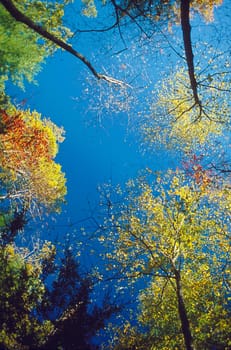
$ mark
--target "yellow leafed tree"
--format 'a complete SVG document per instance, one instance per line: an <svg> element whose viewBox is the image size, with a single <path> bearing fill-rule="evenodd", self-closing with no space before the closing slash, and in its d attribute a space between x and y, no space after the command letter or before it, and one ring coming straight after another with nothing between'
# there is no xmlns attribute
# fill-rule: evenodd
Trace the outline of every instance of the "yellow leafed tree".
<svg viewBox="0 0 231 350"><path fill-rule="evenodd" d="M107 254L107 258L114 260L114 264L110 262L110 266L121 267L121 279L125 275L126 280L134 281L140 278L149 276L149 282L140 295L141 305L141 313L138 320L150 332L144 337L140 337L139 333L134 339L134 344L140 338L143 348L150 349L207 349L210 345L214 346L218 345L227 350L231 344L229 299L230 293L230 228L231 211L226 209L230 206L227 183L216 184L211 176L199 166L191 177L183 171L169 171L166 175L160 176L148 183L143 179L136 182L131 182L127 190L128 203L119 209L115 209L116 215L111 219L110 230L106 240L112 242L112 252ZM126 336L121 335L118 347L122 349L122 344L126 343Z"/></svg>
<svg viewBox="0 0 231 350"><path fill-rule="evenodd" d="M230 111L229 94L229 84L226 80L225 74L220 74L217 78L207 77L200 77L201 84L197 87L201 98L201 105L196 104L193 98L187 72L181 69L179 71L161 82L160 86L155 86L158 93L158 97L152 106L151 111L141 126L141 132L145 141L147 144L164 145L169 148L183 149L187 151L200 147L212 140L213 136L220 136L222 132L228 128ZM213 81L208 83L208 79Z"/></svg>

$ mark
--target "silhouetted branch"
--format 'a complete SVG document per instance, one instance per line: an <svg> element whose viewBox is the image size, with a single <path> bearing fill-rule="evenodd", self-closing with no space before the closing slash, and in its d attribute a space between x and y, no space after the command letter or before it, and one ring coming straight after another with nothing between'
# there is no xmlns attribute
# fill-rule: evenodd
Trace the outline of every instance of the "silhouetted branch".
<svg viewBox="0 0 231 350"><path fill-rule="evenodd" d="M87 58L73 48L65 42L54 35L41 26L37 24L19 10L18 9L11 0L0 0L0 2L15 20L20 22L24 24L31 29L46 39L52 42L58 46L71 54L83 62L97 79L106 81L110 83L119 85L123 86L128 85L121 81L106 75L98 73L92 65L87 59Z"/></svg>
<svg viewBox="0 0 231 350"><path fill-rule="evenodd" d="M227 164L224 164L222 168L222 166L217 166L216 164L212 163L211 164L211 168L215 170L220 173L225 174L230 173L231 175L231 166Z"/></svg>

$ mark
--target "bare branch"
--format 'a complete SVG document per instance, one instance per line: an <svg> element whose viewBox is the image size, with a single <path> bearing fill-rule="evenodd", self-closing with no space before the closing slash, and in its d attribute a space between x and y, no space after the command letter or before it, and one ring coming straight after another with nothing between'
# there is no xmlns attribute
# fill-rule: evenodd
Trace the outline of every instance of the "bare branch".
<svg viewBox="0 0 231 350"><path fill-rule="evenodd" d="M120 21L120 17L121 18L125 15L127 15L137 26L143 34L145 34L146 37L149 38L149 36L144 30L141 25L137 22L136 17L131 15L129 11L129 9L130 5L128 4L127 8L123 8L117 4L116 4L115 0L111 0L112 3L115 9L116 15L117 22L118 21ZM140 15L136 16L139 17L139 16ZM120 16L119 14L120 12Z"/></svg>
<svg viewBox="0 0 231 350"><path fill-rule="evenodd" d="M184 60L186 60L186 58L177 51L172 44L165 33L161 30L160 29L161 36L162 34L164 38L167 42L170 48L174 51L177 56Z"/></svg>
<svg viewBox="0 0 231 350"><path fill-rule="evenodd" d="M197 84L206 88L211 89L212 89L225 92L231 92L231 89L226 89L220 88L216 86L211 85L209 84L210 85L199 83Z"/></svg>

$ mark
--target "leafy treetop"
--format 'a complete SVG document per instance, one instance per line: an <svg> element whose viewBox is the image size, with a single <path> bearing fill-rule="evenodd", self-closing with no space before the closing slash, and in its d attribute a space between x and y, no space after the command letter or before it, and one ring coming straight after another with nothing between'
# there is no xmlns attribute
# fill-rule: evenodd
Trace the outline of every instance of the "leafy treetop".
<svg viewBox="0 0 231 350"><path fill-rule="evenodd" d="M0 246L0 283L1 291L0 310L1 314L0 327L0 344L1 348L12 350L14 349L25 350L41 346L53 327L51 322L47 320L39 321L33 312L42 300L45 291L45 287L40 277L42 265L41 264L41 256L38 255L34 261L25 258L26 254L22 252L17 252L13 245L8 245L4 247ZM50 251L49 247L44 245L42 251L46 252L46 256L49 260Z"/></svg>
<svg viewBox="0 0 231 350"><path fill-rule="evenodd" d="M206 343L220 341L223 345L231 342L229 328L223 326L229 318L228 306L230 270L230 193L229 186L225 181L215 182L211 174L199 166L194 166L193 175L189 177L186 172L178 170L174 172L170 171L164 176L159 175L152 181L151 185L143 178L137 181L130 181L126 191L127 203L118 208L112 202L111 209L111 214L107 223L108 229L105 237L100 237L101 241L105 240L108 249L110 240L112 242L111 249L106 255L110 262L109 269L119 269L121 278L125 278L132 283L140 278L148 277L150 283L141 296L144 309L141 316L144 325L150 325L152 334L152 349L158 349L161 343L161 348L166 349L173 348L180 344L187 349L193 349L193 345L203 349ZM220 318L220 323L215 322ZM176 336L172 337L173 332Z"/></svg>
<svg viewBox="0 0 231 350"><path fill-rule="evenodd" d="M0 165L2 173L1 176L6 185L7 195L3 195L0 199L15 199L22 200L28 206L32 202L38 202L48 207L58 208L63 200L66 193L65 178L61 170L61 166L54 161L56 155L58 150L58 142L63 142L63 129L58 127L49 120L42 120L40 114L36 112L22 111L12 108L6 111L2 109L1 114L0 151L1 156Z"/></svg>
<svg viewBox="0 0 231 350"><path fill-rule="evenodd" d="M188 152L197 149L212 140L214 136L220 136L229 126L230 104L229 99L230 91L225 66L224 72L219 74L214 73L214 76L202 76L198 73L198 92L201 97L201 105L195 103L191 92L190 83L186 71L181 69L167 78L162 80L155 88L158 92L157 98L150 110L150 114L146 116L144 121L141 126L141 132L146 143L150 146L154 144L156 146L163 145L169 148L182 149Z"/></svg>
<svg viewBox="0 0 231 350"><path fill-rule="evenodd" d="M0 71L1 75L0 80L0 86L1 90L4 90L5 82L10 79L16 84L23 88L24 80L31 82L40 69L41 65L47 56L54 52L56 48L55 45L48 41L42 40L39 35L27 28L21 23L15 21L0 3L0 44L1 48L0 57ZM15 1L15 4L30 17L35 20L39 19L40 25L43 25L58 37L66 39L71 35L70 30L63 26L62 20L64 15L64 5L57 2L30 0L25 0L21 1Z"/></svg>

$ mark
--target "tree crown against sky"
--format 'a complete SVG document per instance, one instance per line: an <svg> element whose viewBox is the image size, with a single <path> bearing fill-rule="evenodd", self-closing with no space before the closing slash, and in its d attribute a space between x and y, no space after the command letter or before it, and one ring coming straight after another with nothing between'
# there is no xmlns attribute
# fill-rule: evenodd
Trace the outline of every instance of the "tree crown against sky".
<svg viewBox="0 0 231 350"><path fill-rule="evenodd" d="M0 304L1 316L0 344L2 348L12 350L17 348L21 350L40 349L55 349L61 346L66 349L76 349L80 350L87 349L95 350L99 348L91 343L91 339L98 331L104 327L106 320L120 309L117 305L112 304L109 297L105 296L101 306L92 302L93 278L90 273L85 276L80 270L78 263L70 250L66 250L62 255L60 263L56 266L56 247L47 241L41 246L35 246L33 253L26 248L17 248L12 243L0 247L0 263L1 269L0 276L1 298ZM46 278L50 277L54 274L53 283L46 282Z"/></svg>
<svg viewBox="0 0 231 350"><path fill-rule="evenodd" d="M48 41L42 40L40 36L20 23L13 20L11 16L1 4L0 9L1 26L0 27L1 53L0 57L1 67L1 76L0 85L1 89L4 89L5 82L10 79L17 84L22 87L24 83L25 79L31 82L39 71L46 58L56 50L55 45ZM39 23L58 37L66 39L72 34L69 29L63 25L64 7L63 5L56 2L28 1L16 1L15 4L19 9L33 20L37 21L39 18Z"/></svg>
<svg viewBox="0 0 231 350"><path fill-rule="evenodd" d="M93 108L102 109L102 114L109 109L113 114L113 107L120 112L127 108L131 122L134 121L135 127L140 127L142 143L146 144L148 151L160 144L188 150L193 147L204 145L214 136L229 128L230 98L230 88L229 84L230 76L229 50L230 44L229 39L224 40L225 30L214 14L215 7L220 9L221 1L212 1L204 2L196 1L188 3L188 14L180 6L185 2L164 2L160 1L138 3L134 2L113 2L107 2L106 8L111 6L111 13L114 13L115 23L108 27L96 28L92 25L90 31L105 31L117 28L121 42L121 46L118 50L120 72L116 70L116 73L128 78L133 90L119 94L114 89L104 101L103 96L104 90L99 91L100 102L96 105L93 99ZM148 56L153 52L153 58L149 64L151 68L147 68L147 53L142 55L142 49L139 51L129 46L130 39L134 40L135 35L137 39L135 46L142 44L145 51L145 43L149 47ZM129 59L129 53L136 61L136 55L143 57L138 63L132 77L128 71L132 64ZM164 17L151 18L146 12L154 12L158 9ZM153 70L160 75L160 80L156 85L151 77ZM171 49L175 57L171 67L166 56L170 55ZM144 80L138 79L137 89L134 88L137 75L145 77ZM142 99L139 98L141 80L143 85ZM207 36L206 25L212 32L211 37ZM129 15L129 9L133 12L135 7L137 14ZM166 62L161 66L162 70L157 68L161 61ZM158 131L160 126L166 132L160 133ZM100 7L98 14L99 20L102 12ZM121 8L126 9L121 17ZM149 91L154 84L151 97ZM169 12L173 15L165 16L163 15ZM145 9L145 5L150 6L149 10ZM183 29L181 34L177 28ZM157 55L158 49L162 54ZM88 3L91 9L92 2ZM188 21L184 24L185 17ZM162 79L165 73L165 80ZM105 103L105 108L101 107Z"/></svg>
<svg viewBox="0 0 231 350"><path fill-rule="evenodd" d="M141 307L139 321L148 332L141 335L139 329L136 333L127 322L123 330L126 338L124 345L124 335L120 334L120 340L118 347L127 345L144 347L157 348L161 338L163 348L169 349L179 345L183 348L191 349L194 344L199 347L226 346L230 343L228 296L230 271L228 266L230 226L230 187L228 178L221 178L199 164L194 164L191 174L186 171L169 171L166 175L160 174L150 183L143 180L136 182L130 181L126 195L129 201L118 207L107 197L107 212L110 220L105 219L105 225L98 225L99 230L105 229L98 240L106 242L110 250L104 258L110 272L117 272L116 267L121 267L119 278L134 281L141 276L148 277L148 283L140 295ZM52 162L57 150L55 142L62 139L60 131L52 122L42 120L37 112L2 109L1 140L2 162L1 166L5 177L2 183L3 201L11 195L19 195L21 188L29 190L31 201L42 200L49 206L56 200L57 191L63 197L65 190L65 180L60 168ZM194 141L199 145L210 139L212 133L223 135L224 130L219 122L228 123L229 105L223 93L228 94L227 84L223 82L228 77L218 70L204 76L198 82L197 67L183 60L185 69L171 76L169 80L163 82L163 90L159 94L159 110L163 109L168 116L167 130L161 125L158 131L165 141L169 130L171 138L180 139L179 149L186 143L188 154ZM26 30L37 38L39 33L43 38L35 43L48 45L45 38L66 49L88 66L95 77L106 80L120 87L120 81L98 74L89 62L69 45L45 22L40 27L33 10L37 13L44 4L36 1L25 2L2 0L2 4L17 6L16 19L24 21L22 33ZM60 327L52 336L52 342L60 343L69 330L69 325L77 315L89 321L89 316L85 311L89 301L88 283L86 279L83 309L83 317L77 305L66 305L66 295L55 298L60 303L65 302L64 312L59 314L61 318L54 323ZM131 20L138 23L137 11L143 16L135 2L121 3L110 2L115 14L116 24L120 31L122 21ZM23 211L15 212L11 207L11 212L1 213L0 218L1 227L7 223L6 234L12 218L16 227L22 228L24 222ZM202 2L197 1L191 4L201 12L207 11L207 19L211 19L214 2L208 2L208 7L201 8ZM66 280L62 279L66 272L64 268L56 282L59 292L66 281L71 285L73 281L67 272ZM173 12L173 23L177 23L179 16L180 2L176 2L178 13ZM12 71L7 71L12 56L8 55L4 72L13 77ZM21 157L8 155L16 148ZM167 0L165 9L167 14L172 8ZM15 68L15 74L24 74L22 68ZM15 16L10 19L15 25L23 25L14 20ZM31 4L30 11L25 10L25 4ZM190 43L190 37L185 39L184 46ZM174 90L175 84L179 80L178 91ZM49 298L43 303L53 305ZM170 102L167 94L165 90L170 90ZM2 248L6 249L13 250L10 245ZM17 282L17 276L13 276L13 282ZM149 142L156 136L150 135ZM155 6L164 2L154 2ZM104 313L100 313L95 314L104 317ZM20 261L21 257L16 256L16 260ZM190 67L196 69L190 73ZM20 296L24 286L18 292ZM118 7L124 5L123 11ZM25 144L29 150L27 155ZM32 137L28 141L28 134ZM31 321L32 332L34 326Z"/></svg>
<svg viewBox="0 0 231 350"><path fill-rule="evenodd" d="M231 340L229 331L230 325L229 292L230 266L229 262L230 248L229 244L230 236L230 196L229 185L224 183L219 186L215 185L211 174L198 165L194 167L193 176L179 170L175 171L170 170L166 175L159 174L149 183L142 177L135 182L130 182L124 194L127 204L119 206L112 202L108 221L104 224L104 229L99 238L101 242L105 242L107 249L106 257L109 261L109 269L118 270L115 274L119 278L124 279L132 284L141 279L147 279L147 287L140 292L141 310L138 321L148 332L142 336L142 326L140 333L133 330L129 324L125 325L127 331L120 333L118 349L126 347L127 339L131 342L130 346L147 346L151 349L172 349L177 346L183 349L204 348L208 349L212 346L228 346Z"/></svg>
<svg viewBox="0 0 231 350"><path fill-rule="evenodd" d="M18 110L12 107L11 109L1 111L1 130L0 134L1 158L0 164L1 168L1 180L4 185L4 189L0 200L6 202L9 200L15 203L19 202L24 207L29 210L32 208L36 201L44 205L48 208L53 208L58 210L66 195L65 176L61 170L61 166L54 161L54 159L58 151L58 142L63 142L63 129L58 127L48 119L41 120L41 115L36 112Z"/></svg>

